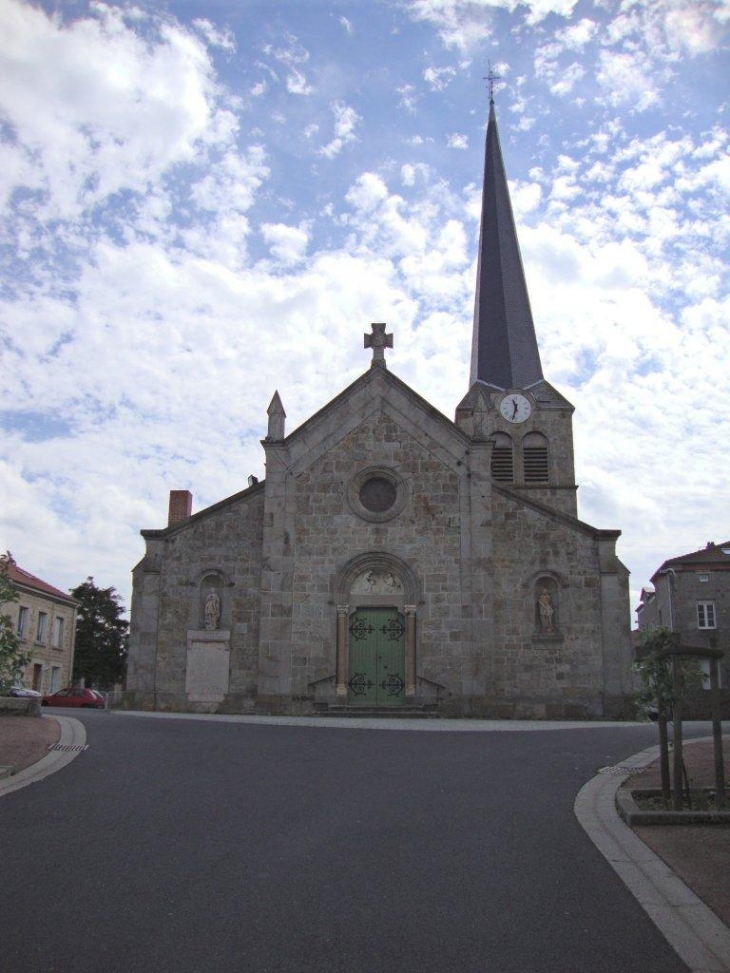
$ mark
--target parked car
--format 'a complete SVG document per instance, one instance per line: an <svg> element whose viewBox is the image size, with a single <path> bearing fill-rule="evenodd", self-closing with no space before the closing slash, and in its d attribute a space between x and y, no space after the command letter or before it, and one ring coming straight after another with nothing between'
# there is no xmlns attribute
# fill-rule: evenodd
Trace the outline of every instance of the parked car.
<svg viewBox="0 0 730 973"><path fill-rule="evenodd" d="M39 698L42 694L38 691L24 687L20 685L13 685L9 691L10 696L22 698Z"/></svg>
<svg viewBox="0 0 730 973"><path fill-rule="evenodd" d="M104 708L104 700L102 695L93 689L67 688L50 695L43 695L42 702L42 706L70 707L93 708Z"/></svg>

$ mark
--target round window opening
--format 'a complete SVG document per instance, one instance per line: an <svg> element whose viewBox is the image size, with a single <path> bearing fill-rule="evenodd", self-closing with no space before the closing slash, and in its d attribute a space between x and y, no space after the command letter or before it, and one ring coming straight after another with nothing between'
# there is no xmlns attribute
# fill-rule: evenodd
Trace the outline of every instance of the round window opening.
<svg viewBox="0 0 730 973"><path fill-rule="evenodd" d="M373 513L385 513L393 507L397 498L397 489L394 483L382 476L374 476L367 480L362 486L359 493L360 502L365 509Z"/></svg>
<svg viewBox="0 0 730 973"><path fill-rule="evenodd" d="M371 466L357 472L350 481L347 487L347 497L351 510L359 517L372 523L384 523L394 518L403 510L409 495L407 483L395 470L382 467Z"/></svg>

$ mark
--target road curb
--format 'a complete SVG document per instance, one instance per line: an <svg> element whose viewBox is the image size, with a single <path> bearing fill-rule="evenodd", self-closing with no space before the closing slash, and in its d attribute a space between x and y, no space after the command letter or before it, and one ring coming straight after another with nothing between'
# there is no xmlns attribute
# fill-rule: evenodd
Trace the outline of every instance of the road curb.
<svg viewBox="0 0 730 973"><path fill-rule="evenodd" d="M79 755L86 746L86 730L83 724L76 719L62 716L54 716L61 728L61 734L59 739L52 750L38 762L14 775L0 780L0 797L36 782L62 769Z"/></svg>
<svg viewBox="0 0 730 973"><path fill-rule="evenodd" d="M725 825L730 824L730 811L714 811L684 810L679 811L667 810L646 811L641 809L632 795L631 791L619 788L616 794L616 801L617 811L626 823L631 826L650 825L670 825L675 826L701 824L716 824ZM647 790L637 790L633 792L641 795L652 796L661 796L661 790L652 788Z"/></svg>
<svg viewBox="0 0 730 973"><path fill-rule="evenodd" d="M607 768L591 780L579 792L574 803L574 812L580 824L671 945L693 973L726 973L730 968L730 930L632 830L619 816L616 805L616 793L627 773L644 768L659 756L659 747L651 747L622 762L620 768Z"/></svg>

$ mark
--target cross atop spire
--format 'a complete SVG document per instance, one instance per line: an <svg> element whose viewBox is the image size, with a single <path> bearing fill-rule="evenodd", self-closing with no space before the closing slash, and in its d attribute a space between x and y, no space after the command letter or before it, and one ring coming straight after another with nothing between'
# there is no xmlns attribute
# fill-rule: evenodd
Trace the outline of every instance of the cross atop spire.
<svg viewBox="0 0 730 973"><path fill-rule="evenodd" d="M491 65L491 61L488 61L488 75L482 80L487 80L489 85L489 99L490 105L494 104L494 97L495 82L501 80L501 76L494 73Z"/></svg>
<svg viewBox="0 0 730 973"><path fill-rule="evenodd" d="M386 367L384 348L393 348L393 334L385 334L386 323L372 323L371 326L373 334L364 334L364 348L373 348L373 355L371 367Z"/></svg>

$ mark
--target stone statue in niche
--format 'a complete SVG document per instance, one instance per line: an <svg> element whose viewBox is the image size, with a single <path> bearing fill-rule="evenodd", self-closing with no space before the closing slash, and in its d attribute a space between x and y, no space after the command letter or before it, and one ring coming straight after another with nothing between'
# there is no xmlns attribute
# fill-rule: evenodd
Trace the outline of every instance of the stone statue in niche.
<svg viewBox="0 0 730 973"><path fill-rule="evenodd" d="M207 630L217 630L219 627L221 612L221 602L219 597L211 587L206 597L204 608L204 628Z"/></svg>
<svg viewBox="0 0 730 973"><path fill-rule="evenodd" d="M538 611L540 627L543 634L554 634L555 630L554 623L554 608L550 594L547 588L543 587L538 598Z"/></svg>
<svg viewBox="0 0 730 973"><path fill-rule="evenodd" d="M402 593L403 589L402 583L391 571L378 569L369 569L356 578L351 588L352 594L372 594L376 595Z"/></svg>

